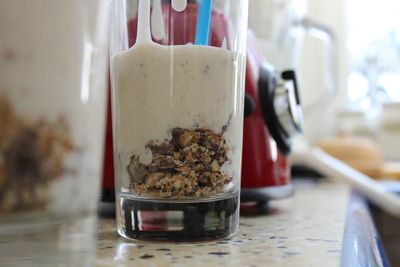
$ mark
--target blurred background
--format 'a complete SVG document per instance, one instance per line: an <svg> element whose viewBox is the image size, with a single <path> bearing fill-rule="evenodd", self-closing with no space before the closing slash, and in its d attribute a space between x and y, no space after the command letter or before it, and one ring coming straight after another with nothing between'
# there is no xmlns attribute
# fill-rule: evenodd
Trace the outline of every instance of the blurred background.
<svg viewBox="0 0 400 267"><path fill-rule="evenodd" d="M396 0L309 0L307 10L307 16L329 27L334 33L336 37L337 59L337 74L335 84L337 88L337 94L322 108L317 108L305 113L305 136L312 142L316 142L334 135L346 133L370 137L378 144L385 158L390 159L399 159L399 147L395 139L400 140L400 30L400 17L397 12L400 8L400 2ZM321 89L327 85L324 81L324 67L327 62L326 45L313 35L306 35L304 39L300 62L300 80L303 102L305 106L319 101Z"/></svg>

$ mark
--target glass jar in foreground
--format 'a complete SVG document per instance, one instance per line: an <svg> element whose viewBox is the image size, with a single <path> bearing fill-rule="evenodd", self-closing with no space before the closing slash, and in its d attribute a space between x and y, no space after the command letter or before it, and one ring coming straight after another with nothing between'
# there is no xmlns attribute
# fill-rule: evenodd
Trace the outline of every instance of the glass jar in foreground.
<svg viewBox="0 0 400 267"><path fill-rule="evenodd" d="M97 204L99 197L100 175L103 146L106 97L105 93L109 14L111 1L82 0L55 1L51 0L13 0L0 2L0 266L92 266L95 248Z"/></svg>
<svg viewBox="0 0 400 267"><path fill-rule="evenodd" d="M216 1L211 5L209 0L195 1L138 1L115 1L113 32L111 42L111 68L113 99L114 143L116 178L117 225L120 235L129 238L147 240L203 240L227 237L234 233L238 227L244 93L245 47L247 28L247 11L248 1Z"/></svg>

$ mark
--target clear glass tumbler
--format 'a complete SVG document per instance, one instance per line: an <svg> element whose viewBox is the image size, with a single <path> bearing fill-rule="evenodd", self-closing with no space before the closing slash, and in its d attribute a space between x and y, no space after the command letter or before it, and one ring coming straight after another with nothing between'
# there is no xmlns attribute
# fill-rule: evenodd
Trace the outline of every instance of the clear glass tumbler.
<svg viewBox="0 0 400 267"><path fill-rule="evenodd" d="M91 266L95 249L96 216L100 187L100 173L103 148L106 96L105 92L109 39L108 30L111 0L72 0L64 1L42 0L29 1L23 0L0 1L0 265L9 266Z"/></svg>
<svg viewBox="0 0 400 267"><path fill-rule="evenodd" d="M245 57L248 1L242 0L211 1L207 0L196 1L129 0L115 2L111 42L111 73L113 98L114 150L115 154L117 222L119 234L127 238L146 240L172 240L179 241L216 239L232 235L238 227L243 120Z"/></svg>

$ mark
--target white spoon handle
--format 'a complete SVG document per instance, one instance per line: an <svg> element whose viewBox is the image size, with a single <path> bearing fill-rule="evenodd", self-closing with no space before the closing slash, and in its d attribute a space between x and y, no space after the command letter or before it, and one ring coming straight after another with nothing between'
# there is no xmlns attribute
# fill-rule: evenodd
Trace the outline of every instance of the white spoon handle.
<svg viewBox="0 0 400 267"><path fill-rule="evenodd" d="M338 181L341 181L349 184L362 193L372 202L386 212L396 217L400 217L400 197L390 192L381 184L341 161L331 156L318 148L311 148L309 151L293 153L292 160L295 163L303 164L312 168L324 175L332 178Z"/></svg>

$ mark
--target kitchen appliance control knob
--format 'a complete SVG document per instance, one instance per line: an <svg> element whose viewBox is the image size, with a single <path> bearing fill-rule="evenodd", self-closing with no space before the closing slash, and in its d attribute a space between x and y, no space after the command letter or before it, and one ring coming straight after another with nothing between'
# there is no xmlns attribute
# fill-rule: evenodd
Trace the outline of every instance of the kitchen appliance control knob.
<svg viewBox="0 0 400 267"><path fill-rule="evenodd" d="M279 84L275 89L274 102L274 108L282 129L288 137L291 137L302 131L303 120L302 111L300 103L300 100L297 88L296 80L294 71L288 71L292 73L290 78L281 80ZM283 74L282 77L286 77Z"/></svg>
<svg viewBox="0 0 400 267"><path fill-rule="evenodd" d="M264 120L272 136L283 154L289 154L291 150L290 147L291 146L290 139L296 134L302 131L302 115L300 101L295 72L291 70L284 71L280 78L275 68L271 65L265 62L260 70L259 82L258 85L261 108L264 118Z"/></svg>

